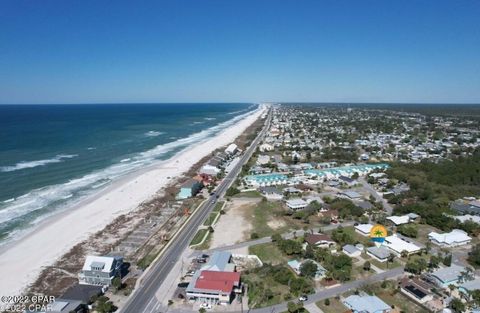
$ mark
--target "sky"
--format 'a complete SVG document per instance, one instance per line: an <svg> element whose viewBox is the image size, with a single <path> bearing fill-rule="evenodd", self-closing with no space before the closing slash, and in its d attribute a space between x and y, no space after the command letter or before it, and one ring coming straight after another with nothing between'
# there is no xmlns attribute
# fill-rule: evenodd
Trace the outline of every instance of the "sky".
<svg viewBox="0 0 480 313"><path fill-rule="evenodd" d="M192 0L122 1L83 0L73 1L1 0L0 5L0 104L158 102L357 102L480 103L480 1L456 0L361 1L279 0Z"/></svg>

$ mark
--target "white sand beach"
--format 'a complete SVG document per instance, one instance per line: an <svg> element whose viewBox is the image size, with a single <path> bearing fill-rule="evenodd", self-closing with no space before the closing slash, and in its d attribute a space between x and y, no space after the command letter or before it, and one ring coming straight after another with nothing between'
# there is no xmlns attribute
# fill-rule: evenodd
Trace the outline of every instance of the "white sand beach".
<svg viewBox="0 0 480 313"><path fill-rule="evenodd" d="M0 295L20 295L23 290L37 278L43 268L51 265L76 244L86 239L92 234L102 229L117 217L135 209L142 202L149 199L159 190L167 186L172 181L166 177L177 177L188 170L191 166L216 149L232 142L263 113L265 108L261 108L219 134L199 144L189 147L170 159L161 162L150 170L138 173L116 182L100 193L86 200L65 212L51 218L40 225L35 231L0 251Z"/></svg>

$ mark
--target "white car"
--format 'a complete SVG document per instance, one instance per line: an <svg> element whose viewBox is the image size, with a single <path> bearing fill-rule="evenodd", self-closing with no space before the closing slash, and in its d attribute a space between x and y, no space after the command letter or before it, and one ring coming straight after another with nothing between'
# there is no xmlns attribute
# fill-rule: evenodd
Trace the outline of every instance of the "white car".
<svg viewBox="0 0 480 313"><path fill-rule="evenodd" d="M308 297L305 295L303 295L299 297L299 301L303 301L301 302L306 301L308 300Z"/></svg>
<svg viewBox="0 0 480 313"><path fill-rule="evenodd" d="M213 308L212 307L210 304L206 303L202 303L200 306L200 308L209 309Z"/></svg>

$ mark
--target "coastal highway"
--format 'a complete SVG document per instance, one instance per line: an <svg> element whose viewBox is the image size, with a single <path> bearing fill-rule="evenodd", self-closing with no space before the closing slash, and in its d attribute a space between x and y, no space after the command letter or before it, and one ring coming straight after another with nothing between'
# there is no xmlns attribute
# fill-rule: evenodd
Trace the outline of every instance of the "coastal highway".
<svg viewBox="0 0 480 313"><path fill-rule="evenodd" d="M140 283L129 298L125 305L120 311L123 313L142 313L153 312L148 305L155 296L156 292L179 259L179 257L188 246L200 226L214 208L218 196L221 198L240 172L242 167L250 158L268 129L272 116L269 110L264 127L244 153L236 165L226 176L217 188L214 195L210 196L192 215L186 223L187 223L172 240L166 249L157 261L152 264L143 277Z"/></svg>

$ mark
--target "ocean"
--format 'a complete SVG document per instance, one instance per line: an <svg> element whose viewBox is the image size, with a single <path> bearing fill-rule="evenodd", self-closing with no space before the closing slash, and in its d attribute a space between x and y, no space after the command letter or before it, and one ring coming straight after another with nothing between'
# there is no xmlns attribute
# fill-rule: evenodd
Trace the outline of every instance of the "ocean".
<svg viewBox="0 0 480 313"><path fill-rule="evenodd" d="M66 210L80 200L106 187L115 180L160 160L168 159L186 147L205 140L227 128L257 108L257 104L217 103L215 104L103 104L73 105L0 105L0 244L5 243L18 236L27 232L37 223L59 212Z"/></svg>

